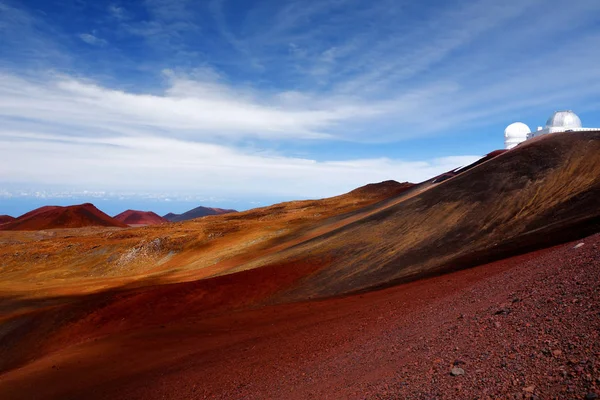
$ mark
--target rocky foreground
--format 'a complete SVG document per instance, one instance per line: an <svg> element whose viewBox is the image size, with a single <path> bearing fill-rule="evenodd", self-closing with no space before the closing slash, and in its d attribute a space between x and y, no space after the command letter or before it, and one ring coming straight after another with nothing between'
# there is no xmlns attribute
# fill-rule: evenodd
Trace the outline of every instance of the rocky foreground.
<svg viewBox="0 0 600 400"><path fill-rule="evenodd" d="M475 268L371 293L300 304L282 305L235 313L206 320L190 320L175 322L141 332L132 332L82 344L51 355L0 377L0 398L15 399L21 398L258 399L476 399L521 398L558 399L595 399L600 393L600 234L579 241Z"/></svg>

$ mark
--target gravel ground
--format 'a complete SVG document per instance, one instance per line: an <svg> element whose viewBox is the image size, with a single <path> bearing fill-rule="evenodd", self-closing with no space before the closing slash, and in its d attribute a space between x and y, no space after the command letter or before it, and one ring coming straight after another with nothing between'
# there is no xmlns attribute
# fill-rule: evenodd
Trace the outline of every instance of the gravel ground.
<svg viewBox="0 0 600 400"><path fill-rule="evenodd" d="M595 399L600 392L600 234L580 241L474 268L376 292L323 301L270 307L199 321L188 321L91 343L50 357L0 378L0 398L213 399Z"/></svg>

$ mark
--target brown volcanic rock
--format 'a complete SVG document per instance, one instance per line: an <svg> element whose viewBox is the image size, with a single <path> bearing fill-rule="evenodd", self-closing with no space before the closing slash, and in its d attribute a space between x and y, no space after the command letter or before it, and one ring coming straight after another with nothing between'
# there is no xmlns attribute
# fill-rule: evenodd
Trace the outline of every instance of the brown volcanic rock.
<svg viewBox="0 0 600 400"><path fill-rule="evenodd" d="M168 213L162 217L171 222L180 222L202 217L212 215L220 215L230 213L234 213L238 211L231 209L226 209L207 207L200 206L181 214Z"/></svg>
<svg viewBox="0 0 600 400"><path fill-rule="evenodd" d="M152 225L166 223L170 221L160 216L153 212L149 211L127 210L113 217L115 219L126 224L131 225Z"/></svg>
<svg viewBox="0 0 600 400"><path fill-rule="evenodd" d="M11 216L7 215L0 215L0 225L15 220L15 218Z"/></svg>
<svg viewBox="0 0 600 400"><path fill-rule="evenodd" d="M68 206L64 207L58 206L45 206L31 211L21 216L10 222L0 226L0 230L11 230L15 231L22 230L41 230L48 229L77 228L93 226L114 227L127 227L127 225L112 218L95 207L93 204L86 203L81 205Z"/></svg>

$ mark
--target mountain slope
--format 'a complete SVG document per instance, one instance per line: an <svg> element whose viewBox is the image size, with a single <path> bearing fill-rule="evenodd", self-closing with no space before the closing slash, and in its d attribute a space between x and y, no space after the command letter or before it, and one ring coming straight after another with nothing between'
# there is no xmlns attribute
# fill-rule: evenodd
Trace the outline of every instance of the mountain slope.
<svg viewBox="0 0 600 400"><path fill-rule="evenodd" d="M0 226L0 230L40 230L47 229L76 228L92 226L115 227L127 227L127 225L112 218L96 208L93 204L87 203L80 205L68 206L64 207L56 206L46 206L31 211L21 216L10 222Z"/></svg>
<svg viewBox="0 0 600 400"><path fill-rule="evenodd" d="M11 216L7 215L0 215L0 224L2 224L13 221L15 218Z"/></svg>
<svg viewBox="0 0 600 400"><path fill-rule="evenodd" d="M201 279L212 275L225 273L249 261L294 245L333 229L369 207L403 193L413 193L415 184L388 181L369 185L339 196L317 200L293 201L237 213L210 216L192 221L148 226L143 229L131 229L121 232L97 232L89 235L44 237L44 241L33 245L27 242L39 240L36 234L27 239L20 237L15 240L5 236L5 244L0 247L0 257L8 268L0 270L0 291L24 291L31 295L43 295L37 282L43 282L46 296L51 291L80 293L102 288L120 286L132 280L142 284L155 276L160 276L161 281L176 282Z"/></svg>
<svg viewBox="0 0 600 400"><path fill-rule="evenodd" d="M171 222L180 222L202 217L212 215L218 215L237 212L236 210L230 209L213 208L200 206L181 214L168 213L162 217Z"/></svg>
<svg viewBox="0 0 600 400"><path fill-rule="evenodd" d="M42 358L37 352L28 365L5 373L0 380L0 399L188 399L203 398L226 399L366 399L476 399L484 393L492 399L523 398L524 388L540 399L585 399L587 393L598 392L594 374L598 366L600 320L597 316L600 305L600 234L583 240L474 268L361 295L265 307L203 318L188 310L188 320L152 321L145 326L75 344L69 336L71 347ZM113 318L117 323L126 324L146 304L140 303L139 308ZM458 364L466 374L457 378L449 373ZM91 319L102 330L104 323L97 312ZM171 307L180 306L181 298L172 298ZM160 317L164 309L147 315L151 318Z"/></svg>
<svg viewBox="0 0 600 400"><path fill-rule="evenodd" d="M403 281L458 268L465 268L597 232L600 228L600 139L600 132L573 132L545 136L542 140L526 144L496 157L400 203L382 209L360 220L271 257L267 265L284 265L296 262L310 263L317 259L328 260L319 270L306 277L301 284L282 295L281 299L292 300L336 295L394 284Z"/></svg>
<svg viewBox="0 0 600 400"><path fill-rule="evenodd" d="M169 221L153 212L149 211L127 210L113 217L115 219L128 225L152 225L165 223Z"/></svg>

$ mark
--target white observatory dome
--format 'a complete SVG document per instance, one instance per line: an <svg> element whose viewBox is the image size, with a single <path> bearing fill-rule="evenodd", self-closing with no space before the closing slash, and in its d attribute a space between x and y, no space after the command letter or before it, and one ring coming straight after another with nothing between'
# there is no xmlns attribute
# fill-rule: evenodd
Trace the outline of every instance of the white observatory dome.
<svg viewBox="0 0 600 400"><path fill-rule="evenodd" d="M529 127L525 124L520 122L516 122L511 124L506 128L504 133L505 139L505 145L506 149L510 149L514 147L520 143L527 140L528 134L531 132Z"/></svg>
<svg viewBox="0 0 600 400"><path fill-rule="evenodd" d="M580 119L571 109L566 111L557 111L548 119L546 124L546 128L558 128L573 129L582 128L582 124Z"/></svg>

